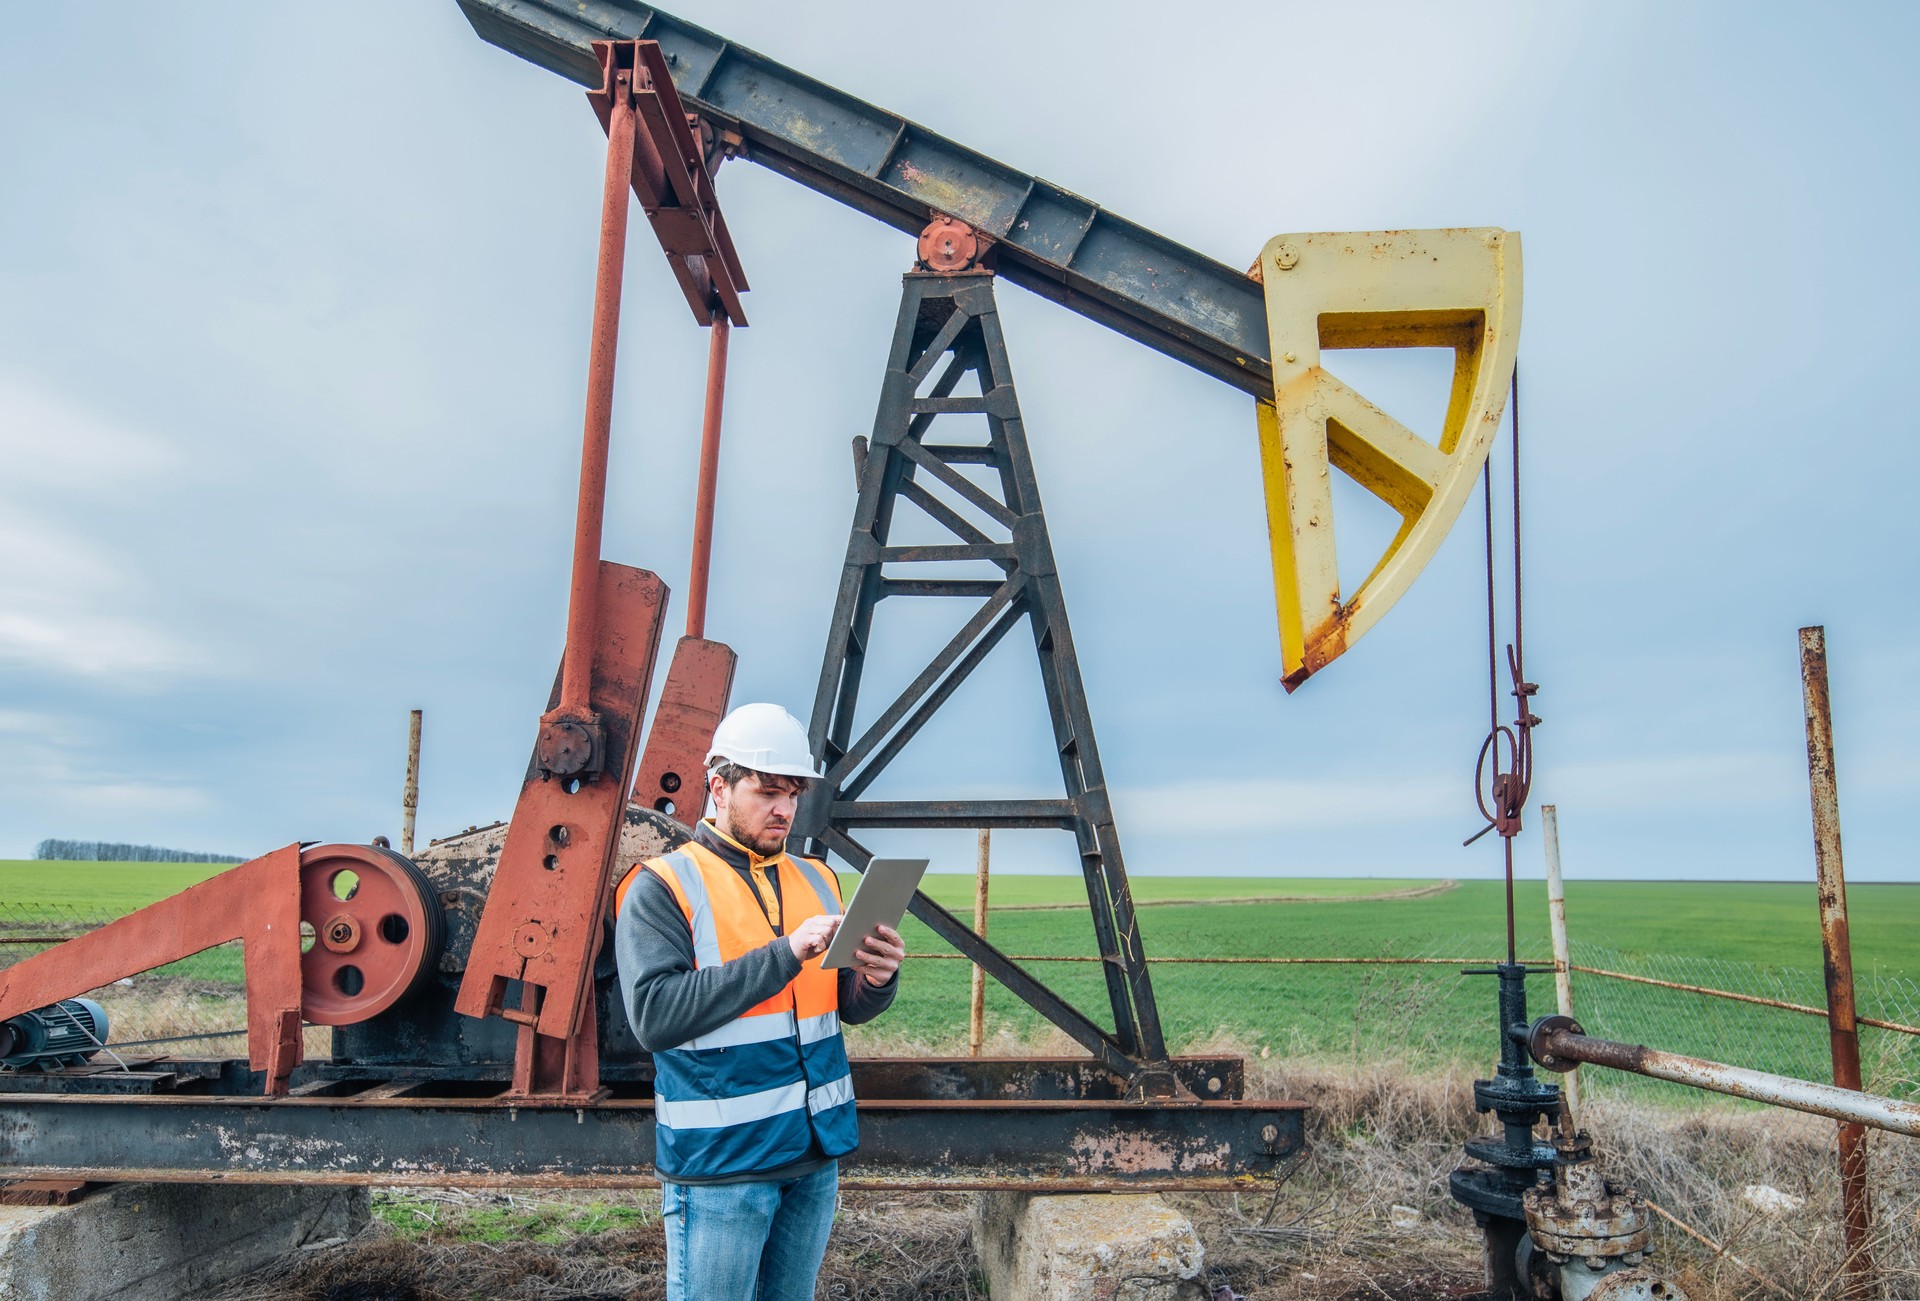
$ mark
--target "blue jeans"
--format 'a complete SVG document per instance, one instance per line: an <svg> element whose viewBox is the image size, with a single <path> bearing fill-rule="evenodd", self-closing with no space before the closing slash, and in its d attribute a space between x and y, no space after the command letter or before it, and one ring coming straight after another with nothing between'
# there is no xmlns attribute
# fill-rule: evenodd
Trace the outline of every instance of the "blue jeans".
<svg viewBox="0 0 1920 1301"><path fill-rule="evenodd" d="M837 1202L837 1161L832 1161L816 1172L793 1180L710 1185L662 1184L662 1212L667 1250L667 1301L812 1301Z"/></svg>

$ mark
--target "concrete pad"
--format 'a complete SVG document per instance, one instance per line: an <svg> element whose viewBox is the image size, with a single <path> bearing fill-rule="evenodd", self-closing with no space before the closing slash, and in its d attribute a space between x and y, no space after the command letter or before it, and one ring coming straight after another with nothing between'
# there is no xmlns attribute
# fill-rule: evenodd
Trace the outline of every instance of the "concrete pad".
<svg viewBox="0 0 1920 1301"><path fill-rule="evenodd" d="M369 1221L370 1205L366 1188L132 1184L112 1186L68 1207L0 1207L0 1301L177 1301L196 1296L306 1244L351 1236Z"/></svg>
<svg viewBox="0 0 1920 1301"><path fill-rule="evenodd" d="M973 1244L995 1301L1199 1301L1207 1295L1200 1280L1205 1253L1190 1221L1155 1194L1044 1195L996 1192L977 1195L973 1216Z"/></svg>

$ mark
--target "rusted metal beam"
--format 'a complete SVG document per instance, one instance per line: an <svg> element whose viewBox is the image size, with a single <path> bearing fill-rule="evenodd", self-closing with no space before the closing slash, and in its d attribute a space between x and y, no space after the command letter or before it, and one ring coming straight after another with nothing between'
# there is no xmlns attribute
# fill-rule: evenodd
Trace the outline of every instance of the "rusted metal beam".
<svg viewBox="0 0 1920 1301"><path fill-rule="evenodd" d="M587 1106L538 1104L505 1096L438 1098L410 1095L372 1098L305 1096L290 1099L17 1095L0 1098L0 1165L17 1177L159 1181L492 1187L641 1187L655 1183L652 1101L618 1098ZM1293 1102L1166 1102L880 1100L860 1103L861 1148L843 1167L842 1186L860 1188L1229 1191L1272 1177L1302 1145L1304 1104Z"/></svg>
<svg viewBox="0 0 1920 1301"><path fill-rule="evenodd" d="M850 1063L856 1096L862 1100L1117 1101L1125 1100L1127 1079L1089 1057L1007 1057L855 1058ZM15 1094L251 1096L256 1086L245 1059L152 1057L120 1052L128 1070L96 1062L44 1072L0 1073L0 1104ZM499 1094L511 1081L512 1061L463 1062L453 1067L410 1061L369 1062L360 1060L310 1063L297 1073L293 1096L329 1096L366 1090L384 1083L402 1082L440 1096L487 1097ZM1243 1099L1246 1063L1239 1057L1180 1056L1168 1062L1177 1083L1195 1098L1212 1101ZM650 1057L622 1060L603 1056L601 1075L625 1096L642 1096L654 1073Z"/></svg>
<svg viewBox="0 0 1920 1301"><path fill-rule="evenodd" d="M1811 801L1833 1080L1838 1088L1858 1090L1862 1087L1853 972L1843 863L1824 627L1810 626L1799 630ZM1867 1136L1861 1124L1842 1122L1837 1133L1847 1254L1843 1295L1850 1301L1862 1301L1876 1293L1871 1245L1872 1213L1868 1168Z"/></svg>
<svg viewBox="0 0 1920 1301"><path fill-rule="evenodd" d="M1574 1020L1556 1015L1536 1020L1528 1035L1528 1049L1536 1063L1549 1071L1566 1072L1583 1063L1596 1065L1909 1136L1920 1136L1920 1104L1710 1061L1647 1047L1586 1036Z"/></svg>
<svg viewBox="0 0 1920 1301"><path fill-rule="evenodd" d="M85 1181L66 1179L23 1179L0 1183L0 1206L19 1207L51 1207L72 1205L97 1189L98 1185Z"/></svg>

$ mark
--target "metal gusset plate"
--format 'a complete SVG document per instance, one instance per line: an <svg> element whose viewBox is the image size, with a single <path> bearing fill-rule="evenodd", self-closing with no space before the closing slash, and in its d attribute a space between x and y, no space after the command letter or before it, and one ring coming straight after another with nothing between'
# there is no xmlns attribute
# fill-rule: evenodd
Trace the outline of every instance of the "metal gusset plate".
<svg viewBox="0 0 1920 1301"><path fill-rule="evenodd" d="M1290 690L1350 648L1408 588L1436 551L1470 495L1499 426L1515 363L1521 304L1521 259L1518 233L1483 228L1410 231L1281 235L1269 242L1260 256L1274 378L1273 399L1256 401L1284 668L1283 682ZM1323 367L1324 349L1451 348L1455 358L1450 396L1437 442L1421 436ZM1399 514L1402 525L1366 579L1351 593L1340 589L1331 471L1338 470Z"/></svg>
<svg viewBox="0 0 1920 1301"><path fill-rule="evenodd" d="M606 732L607 770L589 779L552 779L540 769L538 752L530 764L469 953L455 1011L473 1017L500 1015L549 1039L570 1040L590 1012L591 972L609 896L609 880L637 758L640 718L651 683L666 600L666 586L652 573L602 560L591 684L592 705ZM508 1005L509 985L520 982L520 1005Z"/></svg>
<svg viewBox="0 0 1920 1301"><path fill-rule="evenodd" d="M678 641L660 699L648 730L631 801L670 816L691 827L701 820L706 802L705 759L714 732L727 711L737 659L735 652L723 643L690 636Z"/></svg>

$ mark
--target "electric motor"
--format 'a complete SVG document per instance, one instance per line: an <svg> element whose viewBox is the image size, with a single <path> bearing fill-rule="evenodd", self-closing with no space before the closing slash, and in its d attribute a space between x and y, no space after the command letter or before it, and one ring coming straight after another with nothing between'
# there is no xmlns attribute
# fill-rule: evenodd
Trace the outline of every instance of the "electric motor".
<svg viewBox="0 0 1920 1301"><path fill-rule="evenodd" d="M109 1027L108 1015L99 1003L87 998L74 998L22 1014L0 1024L0 1068L17 1069L36 1067L48 1070L85 1063L106 1045Z"/></svg>

